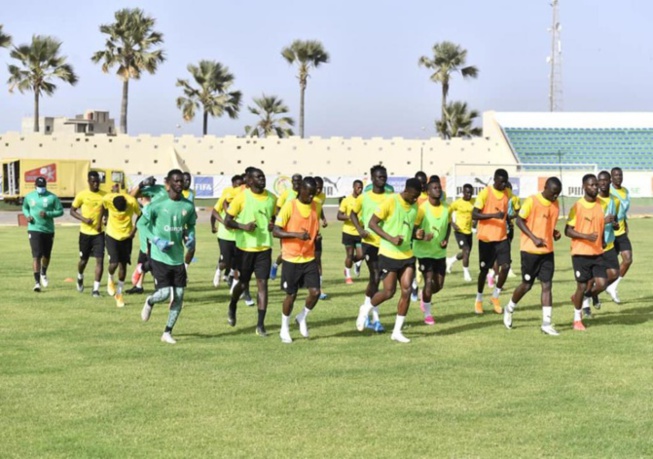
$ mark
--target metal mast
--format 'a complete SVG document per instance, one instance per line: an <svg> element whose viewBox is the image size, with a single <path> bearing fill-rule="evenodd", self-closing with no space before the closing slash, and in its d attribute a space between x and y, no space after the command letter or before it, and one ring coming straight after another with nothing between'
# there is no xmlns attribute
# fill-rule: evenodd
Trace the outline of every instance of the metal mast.
<svg viewBox="0 0 653 459"><path fill-rule="evenodd" d="M561 33L562 27L559 20L559 13L558 8L559 0L551 0L552 12L552 26L548 30L551 34L551 55L546 59L550 66L549 85L549 111L562 111L562 56Z"/></svg>

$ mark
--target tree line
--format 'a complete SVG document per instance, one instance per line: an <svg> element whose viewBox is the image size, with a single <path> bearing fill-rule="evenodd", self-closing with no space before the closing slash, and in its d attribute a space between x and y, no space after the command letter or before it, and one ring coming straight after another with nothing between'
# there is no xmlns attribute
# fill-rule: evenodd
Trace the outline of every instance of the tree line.
<svg viewBox="0 0 653 459"><path fill-rule="evenodd" d="M119 129L121 133L128 133L129 81L140 79L143 73L155 74L158 68L166 59L163 34L155 30L156 20L138 8L125 8L114 12L114 23L100 25L99 30L106 38L104 48L91 55L92 62L101 65L102 72L109 73L113 68L122 83L122 92ZM13 46L11 35L4 32L0 23L0 48L10 48L10 57L18 62L8 65L10 91L32 92L34 96L34 132L39 132L39 100L42 95L51 96L57 90L56 79L73 86L78 82L78 76L61 51L62 42L51 36L34 35L30 43ZM175 100L185 122L191 122L199 112L203 122L203 136L208 133L208 117L218 118L226 115L233 119L237 118L242 106L242 92L233 88L235 77L224 64L213 60L202 60L198 63L186 66L191 78L179 78L176 83L183 93ZM478 117L478 111L468 109L467 104L461 101L447 102L451 79L454 73L459 73L465 78L477 78L479 71L475 66L466 66L467 51L456 44L445 41L432 46L432 56L421 56L417 64L433 71L429 79L442 86L441 116L435 123L435 129L443 138L458 137L469 137L481 134L481 129L473 126L474 118ZM305 95L310 71L330 62L330 57L321 42L316 40L295 40L281 50L281 55L289 64L297 67L300 90L299 125L299 136L303 138L305 129ZM265 95L253 98L253 105L246 108L258 118L257 124L245 127L245 135L255 137L277 136L286 137L293 135L294 119L287 115L291 111L277 95Z"/></svg>

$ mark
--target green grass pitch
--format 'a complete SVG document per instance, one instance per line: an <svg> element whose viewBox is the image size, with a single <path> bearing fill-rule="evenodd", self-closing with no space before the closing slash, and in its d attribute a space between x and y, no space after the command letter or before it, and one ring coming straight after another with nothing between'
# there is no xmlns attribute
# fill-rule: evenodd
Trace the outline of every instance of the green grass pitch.
<svg viewBox="0 0 653 459"><path fill-rule="evenodd" d="M475 286L463 282L460 263L434 300L436 326L425 326L417 303L411 305L404 334L413 340L408 346L392 342L388 334L358 333L354 320L363 297L366 273L351 286L344 285L342 271L344 252L340 243L340 225L333 224L326 229L324 261L326 301L321 301L309 318L310 340L302 339L295 326L291 330L295 343L283 346L278 337L282 296L277 282L271 282L267 340L254 335L256 311L240 302L237 328L226 325L227 289L210 285L219 249L206 224L198 230L197 262L191 265L185 305L174 334L179 344L172 346L159 342L168 308L157 304L149 323L142 323L139 316L144 296L126 297L127 306L119 310L104 291L101 299L90 298L92 260L87 270L86 291L81 295L63 279L76 276L77 228L58 226L48 289L40 295L32 292L31 260L25 228L0 228L3 261L0 265L0 424L2 457L528 457L644 457L653 455L653 398L651 394L653 343L651 269L653 220L632 220L631 231L635 263L620 287L621 305L613 304L606 295L585 333L571 331L573 312L568 298L575 288L566 238L557 243L553 319L560 337L541 335L538 285L524 298L514 316L514 330L506 330L486 299L486 314L480 318L473 314ZM389 330L393 325L397 298L381 306L382 320ZM509 279L501 296L504 306L519 280ZM518 242L513 242L514 269L519 273ZM476 272L476 250L472 251L472 273ZM303 304L303 291L296 302L296 313Z"/></svg>

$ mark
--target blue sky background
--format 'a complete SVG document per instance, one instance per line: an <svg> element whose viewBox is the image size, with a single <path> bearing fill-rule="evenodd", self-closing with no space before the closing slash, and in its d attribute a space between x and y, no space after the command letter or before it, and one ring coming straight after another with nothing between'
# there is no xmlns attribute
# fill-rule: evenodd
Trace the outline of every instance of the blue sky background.
<svg viewBox="0 0 653 459"><path fill-rule="evenodd" d="M548 67L545 59L550 52L551 7L547 0L420 0L242 1L111 1L97 2L27 0L4 3L0 20L16 44L28 42L33 34L52 35L63 41L63 51L81 79L75 87L62 84L54 96L42 99L41 115L70 117L87 109L109 110L118 125L122 84L114 74L105 74L89 60L93 52L103 48L104 40L98 25L112 22L116 9L138 6L157 19L156 29L164 34L167 59L156 75L147 75L130 85L129 134L201 134L201 118L185 124L174 102L181 90L175 86L176 78L188 78L187 64L213 58L228 66L235 75L235 88L244 92L244 105L239 119L209 119L210 135L243 135L245 125L256 120L245 108L264 92L281 97L289 105L293 118L298 117L299 89L295 71L280 55L281 49L296 38L321 40L331 56L331 62L314 71L309 81L306 98L306 136L417 137L435 135L433 124L440 106L440 87L429 80L429 71L416 65L420 55L430 55L433 44L447 39L468 49L468 63L480 68L479 79L465 81L454 75L449 100L463 100L478 111L544 111L548 109ZM653 14L653 3L645 0L560 0L563 47L563 104L565 111L649 111L653 103L653 45L649 22ZM33 95L0 91L0 132L20 130L20 117L32 115ZM8 50L0 50L0 63L10 62ZM0 80L7 82L6 65L0 65Z"/></svg>

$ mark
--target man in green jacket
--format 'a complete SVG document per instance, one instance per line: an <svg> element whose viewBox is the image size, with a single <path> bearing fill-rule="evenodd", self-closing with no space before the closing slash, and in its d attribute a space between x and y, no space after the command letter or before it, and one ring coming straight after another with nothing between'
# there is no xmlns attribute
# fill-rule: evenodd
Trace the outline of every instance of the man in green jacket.
<svg viewBox="0 0 653 459"><path fill-rule="evenodd" d="M48 287L47 270L49 265L54 239L54 218L63 216L63 207L58 197L47 190L47 183L45 177L38 177L35 181L35 190L26 195L23 204L22 211L28 222L28 234L33 260L33 272L35 283L33 288L34 292L40 292L42 287Z"/></svg>

